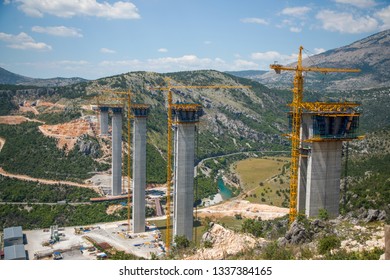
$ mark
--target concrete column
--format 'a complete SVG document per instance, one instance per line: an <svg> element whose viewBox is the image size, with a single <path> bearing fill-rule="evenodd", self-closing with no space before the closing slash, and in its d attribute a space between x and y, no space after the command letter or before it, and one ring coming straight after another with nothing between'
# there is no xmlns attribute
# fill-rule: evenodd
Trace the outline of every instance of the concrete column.
<svg viewBox="0 0 390 280"><path fill-rule="evenodd" d="M100 112L100 134L101 136L105 136L108 135L108 112L109 108L104 106L100 107L99 106Z"/></svg>
<svg viewBox="0 0 390 280"><path fill-rule="evenodd" d="M194 165L195 143L195 123L187 122L189 123L178 123L175 132L175 145L174 149L175 161L174 172L175 170L174 195L174 236L179 235L184 235L188 240L192 241L193 221L194 183Z"/></svg>
<svg viewBox="0 0 390 280"><path fill-rule="evenodd" d="M307 170L308 158L305 156L301 156L300 159L299 163L298 182L297 206L297 208L298 213L305 213L306 205L306 198L307 174Z"/></svg>
<svg viewBox="0 0 390 280"><path fill-rule="evenodd" d="M310 217L318 216L320 209L325 209L328 213L330 217L337 217L339 214L340 186L341 166L342 145L342 141L326 141L322 142L313 142L312 145L311 154L308 159L307 178L306 209L305 214Z"/></svg>
<svg viewBox="0 0 390 280"><path fill-rule="evenodd" d="M312 130L313 123L311 114L303 114L302 116L300 137L301 143L301 156L299 161L298 180L297 208L298 213L304 213L306 208L306 199L307 177L307 170L309 147L308 143L305 143L304 140L307 140L312 134Z"/></svg>
<svg viewBox="0 0 390 280"><path fill-rule="evenodd" d="M133 109L134 114L133 131L133 159L132 163L133 173L132 198L133 202L132 213L133 225L133 229L134 233L139 233L145 231L145 197L146 175L146 115L141 115L137 114L137 111Z"/></svg>
<svg viewBox="0 0 390 280"><path fill-rule="evenodd" d="M112 108L113 113L112 122L112 192L111 194L115 196L122 194L122 108Z"/></svg>
<svg viewBox="0 0 390 280"><path fill-rule="evenodd" d="M385 225L385 260L390 260L390 225Z"/></svg>

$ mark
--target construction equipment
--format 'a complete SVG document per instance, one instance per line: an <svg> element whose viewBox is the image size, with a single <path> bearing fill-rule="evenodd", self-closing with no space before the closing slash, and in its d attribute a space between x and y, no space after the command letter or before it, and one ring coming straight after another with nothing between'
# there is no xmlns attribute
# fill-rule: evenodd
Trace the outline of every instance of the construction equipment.
<svg viewBox="0 0 390 280"><path fill-rule="evenodd" d="M279 64L271 64L270 68L275 70L278 75L283 71L295 71L293 94L293 100L290 106L292 107L292 130L290 136L292 143L292 149L290 175L290 199L289 220L291 224L297 218L297 201L298 179L299 163L301 142L300 138L300 134L302 114L302 110L304 109L304 105L309 106L308 103L303 103L303 72L319 72L325 74L331 72L348 72L355 73L361 71L358 69L324 68L314 67L304 67L302 64L302 51L304 48L300 45L298 57L298 61L296 67L283 66ZM319 104L312 106L312 110L319 110Z"/></svg>
<svg viewBox="0 0 390 280"><path fill-rule="evenodd" d="M166 250L168 253L170 249L171 237L171 208L170 210L171 199L172 169L172 164L171 160L172 156L172 134L171 130L172 126L172 110L173 102L172 93L173 89L219 89L223 88L227 89L240 88L250 88L250 86L237 86L219 85L197 86L173 85L172 86L170 78L164 78L167 85L164 87L154 87L149 89L154 89L168 92L168 116L167 147L167 191L166 214L167 215L166 222Z"/></svg>

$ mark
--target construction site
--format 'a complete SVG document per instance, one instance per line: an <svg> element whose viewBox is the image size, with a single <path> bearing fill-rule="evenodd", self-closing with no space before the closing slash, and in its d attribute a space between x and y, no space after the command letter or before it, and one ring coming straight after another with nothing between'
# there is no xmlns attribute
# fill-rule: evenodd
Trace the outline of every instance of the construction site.
<svg viewBox="0 0 390 280"><path fill-rule="evenodd" d="M88 106L97 115L86 115L70 122L57 125L40 124L39 129L44 135L59 139L57 143L59 149L72 150L81 135L88 135L96 137L103 151L104 159L111 159L111 168L109 174L98 174L91 178L86 185L99 193L101 197L91 198L89 203L97 203L107 201L122 201L118 207L127 209L127 221L78 227L60 228L54 225L51 229L25 231L28 243L25 247L29 259L100 259L106 257L101 249L122 251L144 258L160 257L170 252L176 236L182 236L189 240L194 240L194 223L198 216L198 210L194 207L196 144L197 126L205 112L200 104L181 102L172 98L172 91L180 89L194 89L243 88L234 86L218 85L191 86L173 85L168 78L165 85L154 89L167 93L167 181L165 185L147 187L146 172L147 118L154 111L149 104L133 103L133 93L129 91L102 90ZM293 71L295 75L291 110L288 114L291 133L287 135L291 140L291 161L289 183L289 208L283 208L270 206L262 208L243 200L236 199L199 210L199 217L203 218L213 215L220 217L242 215L249 218L271 219L288 214L290 224L294 222L300 213L308 217L317 217L322 211L326 211L332 219L339 216L340 187L343 143L362 138L359 132L359 103L342 101L332 102L305 102L303 95L303 72L358 72L358 69L350 69L303 67L302 62L302 46L299 50L297 67L287 67L277 64L270 65L279 74L283 71ZM156 210L155 220L165 221L164 237L154 222L147 221L145 210L148 205ZM0 151L5 141L0 139ZM127 130L123 130L125 121ZM127 165L127 174L123 174ZM124 138L129 139L126 144Z"/></svg>

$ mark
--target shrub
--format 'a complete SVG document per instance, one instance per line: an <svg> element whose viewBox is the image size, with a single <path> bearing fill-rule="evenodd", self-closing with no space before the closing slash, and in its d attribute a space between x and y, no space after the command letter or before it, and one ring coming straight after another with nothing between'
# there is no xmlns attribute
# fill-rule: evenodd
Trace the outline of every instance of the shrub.
<svg viewBox="0 0 390 280"><path fill-rule="evenodd" d="M318 217L322 220L327 220L329 219L329 215L327 211L328 210L323 209L319 209L319 212Z"/></svg>
<svg viewBox="0 0 390 280"><path fill-rule="evenodd" d="M177 249L181 249L189 247L190 243L190 241L183 235L176 235L174 239L175 244Z"/></svg>
<svg viewBox="0 0 390 280"><path fill-rule="evenodd" d="M293 254L291 250L286 247L279 246L277 242L275 241L273 242L268 244L263 250L261 255L263 259L272 260L292 260L293 258Z"/></svg>
<svg viewBox="0 0 390 280"><path fill-rule="evenodd" d="M340 247L341 243L340 239L335 235L328 235L319 240L318 247L319 248L317 248L320 254L325 254L330 253L330 250Z"/></svg>
<svg viewBox="0 0 390 280"><path fill-rule="evenodd" d="M262 224L262 223L253 219L246 219L243 223L241 228L242 232L247 233L249 233L255 236L256 237L260 237L262 234L263 229Z"/></svg>

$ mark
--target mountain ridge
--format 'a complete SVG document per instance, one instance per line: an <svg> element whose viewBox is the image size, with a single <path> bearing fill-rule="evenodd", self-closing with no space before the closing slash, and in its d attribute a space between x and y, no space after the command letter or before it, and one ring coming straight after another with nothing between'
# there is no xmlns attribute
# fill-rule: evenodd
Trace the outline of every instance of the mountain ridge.
<svg viewBox="0 0 390 280"><path fill-rule="evenodd" d="M305 73L305 88L312 90L324 90L328 91L339 90L349 90L366 89L386 87L390 87L390 74L388 70L390 67L390 29L372 35L345 46L329 50L319 54L304 58L302 62L304 66L335 68L356 68L361 69L361 73L329 73L326 75L319 73L309 72ZM267 86L275 88L291 88L294 72L282 71L281 75L276 75L273 70L260 75L245 75L245 77L255 80ZM292 67L296 66L296 62L286 65Z"/></svg>
<svg viewBox="0 0 390 280"><path fill-rule="evenodd" d="M1 67L0 68L0 84L22 85L31 86L45 87L64 86L87 81L86 79L78 77L65 78L61 77L57 77L45 79L27 77L22 75L16 74Z"/></svg>

